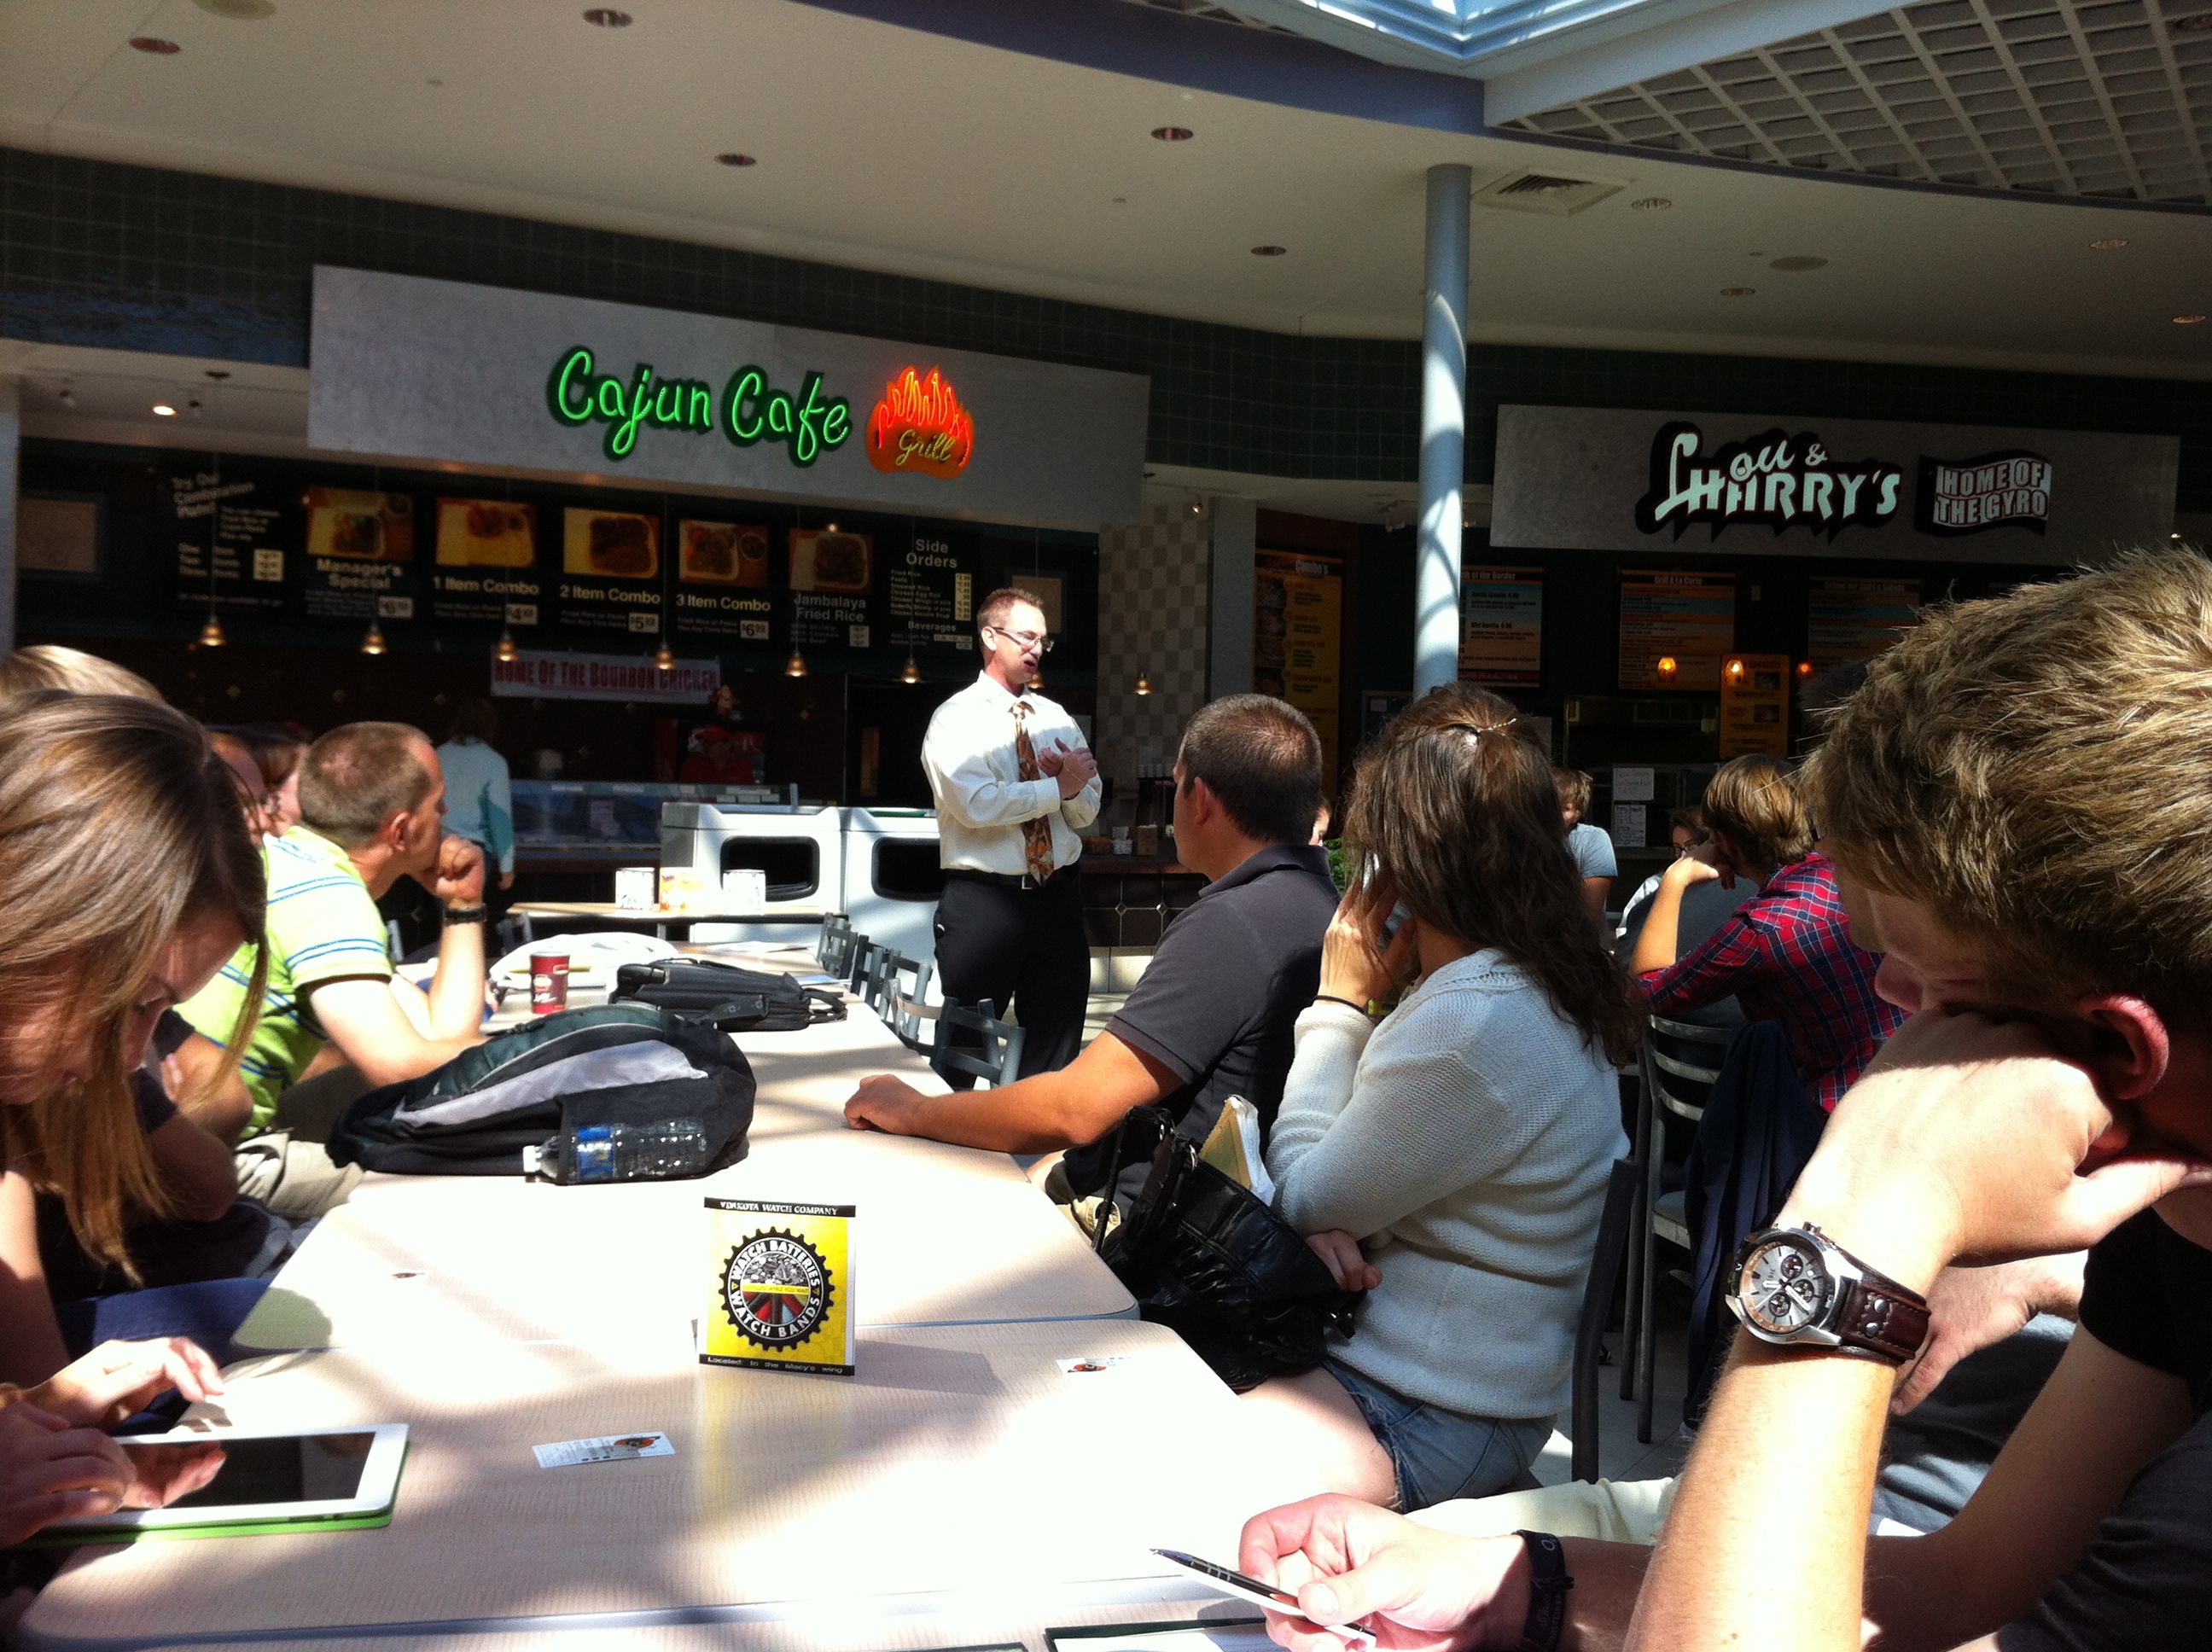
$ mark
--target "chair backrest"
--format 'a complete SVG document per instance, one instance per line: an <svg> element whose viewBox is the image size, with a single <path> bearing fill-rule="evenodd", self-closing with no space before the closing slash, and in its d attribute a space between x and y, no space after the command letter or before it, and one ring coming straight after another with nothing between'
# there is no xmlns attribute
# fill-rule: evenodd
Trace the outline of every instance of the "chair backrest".
<svg viewBox="0 0 2212 1652"><path fill-rule="evenodd" d="M824 917L816 957L823 972L842 978L849 975L852 950L858 937L848 914L835 913Z"/></svg>
<svg viewBox="0 0 2212 1652"><path fill-rule="evenodd" d="M932 1066L948 1078L956 1072L985 1079L994 1089L1013 1082L1018 1074L1024 1043L1023 1029L997 1019L993 1000L983 999L971 1009L949 999L936 1009L936 1039L932 1056ZM980 1036L981 1051L955 1046L953 1034L963 1030Z"/></svg>
<svg viewBox="0 0 2212 1652"><path fill-rule="evenodd" d="M889 1022L894 997L899 996L902 977L911 977L915 984L910 996L917 999L926 995L931 965L903 956L888 945L872 945L857 988L866 1004Z"/></svg>
<svg viewBox="0 0 2212 1652"><path fill-rule="evenodd" d="M1692 1123L1701 1120L1706 1099L1717 1076L1735 1029L1705 1027L1652 1015L1643 1053L1643 1079L1658 1105ZM1711 1066L1687 1058L1692 1052L1701 1056L1710 1052ZM1680 1049L1684 1044L1693 1047L1692 1052Z"/></svg>
<svg viewBox="0 0 2212 1652"><path fill-rule="evenodd" d="M1594 1482L1600 1477L1599 1359L1603 1337L1627 1252L1642 1167L1632 1157L1616 1160L1612 1166L1595 1250L1578 1318L1573 1357L1571 1425L1572 1479Z"/></svg>
<svg viewBox="0 0 2212 1652"><path fill-rule="evenodd" d="M933 963L929 960L916 961L890 953L894 963L885 980L884 1001L878 1011L900 1041L916 1052L928 1052L935 1049L938 1007L926 1002L933 975ZM914 979L910 988L902 982L902 972L910 972Z"/></svg>

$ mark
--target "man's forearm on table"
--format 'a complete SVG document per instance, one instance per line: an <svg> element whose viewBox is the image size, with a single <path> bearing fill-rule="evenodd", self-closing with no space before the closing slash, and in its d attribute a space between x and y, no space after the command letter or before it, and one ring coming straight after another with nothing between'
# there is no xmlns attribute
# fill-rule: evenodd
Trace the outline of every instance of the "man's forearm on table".
<svg viewBox="0 0 2212 1652"><path fill-rule="evenodd" d="M1005 1087L925 1096L916 1103L914 1114L916 1133L945 1142L1009 1153L1042 1153L1081 1145L1092 1138L1077 1133L1066 1114L1069 1074L1064 1072L1038 1075Z"/></svg>

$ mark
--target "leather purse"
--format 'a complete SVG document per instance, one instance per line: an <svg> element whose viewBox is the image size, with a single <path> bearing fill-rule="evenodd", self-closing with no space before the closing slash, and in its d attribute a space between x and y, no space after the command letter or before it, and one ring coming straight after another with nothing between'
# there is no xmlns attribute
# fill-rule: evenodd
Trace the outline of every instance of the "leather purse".
<svg viewBox="0 0 2212 1652"><path fill-rule="evenodd" d="M1350 1339L1360 1293L1346 1292L1303 1237L1248 1188L1200 1157L1200 1145L1177 1132L1164 1109L1133 1109L1120 1126L1105 1187L1114 1187L1122 1165L1151 1156L1151 1172L1124 1219L1109 1228L1102 1219L1098 1253L1137 1300L1142 1318L1171 1327L1232 1389L1242 1393L1275 1376L1300 1372L1321 1363L1330 1335Z"/></svg>

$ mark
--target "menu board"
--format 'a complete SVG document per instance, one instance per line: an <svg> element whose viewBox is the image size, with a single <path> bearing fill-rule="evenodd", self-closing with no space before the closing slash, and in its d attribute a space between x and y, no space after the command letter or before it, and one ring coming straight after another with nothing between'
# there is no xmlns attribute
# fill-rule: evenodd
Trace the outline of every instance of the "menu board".
<svg viewBox="0 0 2212 1652"><path fill-rule="evenodd" d="M887 627L892 644L916 653L968 653L974 648L976 582L980 568L980 546L967 536L919 531L903 554L887 557L886 582Z"/></svg>
<svg viewBox="0 0 2212 1652"><path fill-rule="evenodd" d="M1922 588L1920 580L1816 576L1809 580L1808 653L1816 673L1873 658L1897 640L1897 632L1918 624Z"/></svg>
<svg viewBox="0 0 2212 1652"><path fill-rule="evenodd" d="M1719 687L1722 659L1734 647L1735 576L1733 573L1630 571L1621 574L1619 618L1619 687L1626 691L1668 688L1714 691ZM1677 665L1671 677L1658 671L1661 659L1671 657Z"/></svg>
<svg viewBox="0 0 2212 1652"><path fill-rule="evenodd" d="M433 617L529 629L550 622L545 604L546 582L539 570L537 542L538 521L535 506L501 500L441 497L436 501L435 564L430 577L430 603Z"/></svg>
<svg viewBox="0 0 2212 1652"><path fill-rule="evenodd" d="M357 621L415 618L417 588L414 570L416 515L414 498L404 493L313 486L306 491L306 553L300 584L301 612L305 618Z"/></svg>
<svg viewBox="0 0 2212 1652"><path fill-rule="evenodd" d="M763 644L773 640L774 599L770 592L770 550L774 535L765 525L684 518L677 525L678 565L672 623L687 636Z"/></svg>
<svg viewBox="0 0 2212 1652"><path fill-rule="evenodd" d="M182 605L281 614L285 605L287 547L297 543L299 502L284 485L248 477L225 477L218 468L168 476L170 541L176 546L176 601Z"/></svg>
<svg viewBox="0 0 2212 1652"><path fill-rule="evenodd" d="M624 633L642 637L659 635L663 623L660 525L659 518L640 513L572 507L564 508L559 587L559 623L571 630Z"/></svg>
<svg viewBox="0 0 2212 1652"><path fill-rule="evenodd" d="M1461 587L1462 638L1459 671L1461 680L1490 684L1536 686L1541 683L1544 572L1540 568L1464 566Z"/></svg>
<svg viewBox="0 0 2212 1652"><path fill-rule="evenodd" d="M875 586L875 543L872 535L832 529L793 529L789 535L790 636L794 647L830 647L866 652L874 643L869 597Z"/></svg>
<svg viewBox="0 0 2212 1652"><path fill-rule="evenodd" d="M1782 654L1730 654L1724 659L1720 682L1719 755L1724 758L1753 755L1785 757L1789 744L1789 659Z"/></svg>
<svg viewBox="0 0 2212 1652"><path fill-rule="evenodd" d="M1314 725L1322 746L1324 777L1335 776L1341 675L1341 580L1334 561L1265 550L1255 558L1254 684L1255 691L1284 699L1304 712Z"/></svg>

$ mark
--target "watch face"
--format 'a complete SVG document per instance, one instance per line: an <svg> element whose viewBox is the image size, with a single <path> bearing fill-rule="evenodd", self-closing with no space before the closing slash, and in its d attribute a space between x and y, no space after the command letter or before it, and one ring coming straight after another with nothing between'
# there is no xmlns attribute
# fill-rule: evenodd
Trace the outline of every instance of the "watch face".
<svg viewBox="0 0 2212 1652"><path fill-rule="evenodd" d="M1787 1334L1817 1322L1826 1307L1833 1285L1830 1276L1809 1243L1787 1237L1771 1240L1753 1250L1744 1263L1737 1294L1746 1320L1755 1329L1774 1334Z"/></svg>

